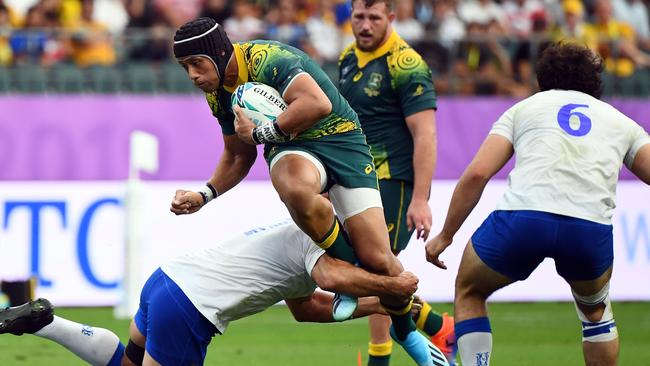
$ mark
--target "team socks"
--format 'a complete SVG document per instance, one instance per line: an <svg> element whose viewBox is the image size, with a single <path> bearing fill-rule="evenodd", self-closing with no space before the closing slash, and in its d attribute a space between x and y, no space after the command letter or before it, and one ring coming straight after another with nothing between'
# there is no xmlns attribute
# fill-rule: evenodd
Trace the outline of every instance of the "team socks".
<svg viewBox="0 0 650 366"><path fill-rule="evenodd" d="M104 366L119 366L124 352L124 347L120 342L119 338L111 331L101 328L97 328L70 321L59 317L55 315L52 322L38 331L34 333L34 335L51 340L65 347L85 361L93 365Z"/></svg>
<svg viewBox="0 0 650 366"><path fill-rule="evenodd" d="M352 246L350 245L345 233L338 221L335 217L332 225L323 238L316 244L326 251L331 256L353 264L358 263Z"/></svg>
<svg viewBox="0 0 650 366"><path fill-rule="evenodd" d="M391 318L395 334L398 340L404 340L410 332L415 330L416 328L415 324L410 313L412 307L413 301L413 297L411 297L410 301L405 307L398 309L390 308L383 304L385 310L387 311Z"/></svg>
<svg viewBox="0 0 650 366"><path fill-rule="evenodd" d="M414 319L417 328L423 331L428 335L433 336L441 330L443 324L443 320L442 316L434 312L431 307L428 303L424 303L422 308Z"/></svg>
<svg viewBox="0 0 650 366"><path fill-rule="evenodd" d="M390 340L384 343L378 344L369 343L368 353L369 357L367 366L388 366L390 363L390 358L392 351L392 341Z"/></svg>
<svg viewBox="0 0 650 366"><path fill-rule="evenodd" d="M461 359L463 366L489 366L489 361L491 356L492 344L492 334L489 320L486 316L464 320L455 324L455 331Z"/></svg>

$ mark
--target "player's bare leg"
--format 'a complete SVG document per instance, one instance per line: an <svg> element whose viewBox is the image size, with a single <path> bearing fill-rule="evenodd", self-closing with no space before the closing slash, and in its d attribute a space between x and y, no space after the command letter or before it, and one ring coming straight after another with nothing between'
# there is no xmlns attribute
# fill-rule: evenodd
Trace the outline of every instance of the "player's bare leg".
<svg viewBox="0 0 650 366"><path fill-rule="evenodd" d="M489 365L489 359L491 355L492 343L491 331L488 318L486 300L493 292L515 281L489 268L477 255L470 240L465 248L456 280L455 288L454 311L456 326L456 336L462 363L467 366L478 365Z"/></svg>
<svg viewBox="0 0 650 366"><path fill-rule="evenodd" d="M619 349L619 340L616 330L608 294L608 284L611 277L612 270L611 266L605 273L595 280L587 281L569 281L576 300L576 306L582 314L580 316L585 317L587 321L598 325L594 326L586 325L583 319L583 352L586 366L611 366L617 364ZM579 298L586 299L596 297L605 297L605 299L594 304L585 304L586 301L579 300Z"/></svg>
<svg viewBox="0 0 650 366"><path fill-rule="evenodd" d="M351 243L359 260L368 271L390 276L397 276L404 270L402 264L390 249L389 238L382 207L372 207L346 219L344 224L349 235ZM410 312L413 298L380 297L381 302L389 314L392 321L391 332L391 337L397 341L416 362L421 365L446 365L447 361L442 353L431 344L429 340L417 331ZM389 342L386 339L383 343Z"/></svg>
<svg viewBox="0 0 650 366"><path fill-rule="evenodd" d="M330 254L335 257L352 263L357 262L350 246L344 238L343 230L339 230L338 222L335 217L332 206L328 199L321 195L321 174L315 165L305 157L294 154L289 154L279 159L273 166L271 170L271 177L274 187L287 208L292 218L302 231Z"/></svg>
<svg viewBox="0 0 650 366"><path fill-rule="evenodd" d="M317 168L307 159L298 155L292 154L283 157L274 165L271 171L271 177L273 185L283 202L287 207L293 219L300 228L316 242L325 235L334 217L330 202L320 195L320 174Z"/></svg>
<svg viewBox="0 0 650 366"><path fill-rule="evenodd" d="M121 366L129 366L144 365L145 349L146 338L139 330L136 325L134 321L131 321L129 328L129 344L128 344L122 359Z"/></svg>

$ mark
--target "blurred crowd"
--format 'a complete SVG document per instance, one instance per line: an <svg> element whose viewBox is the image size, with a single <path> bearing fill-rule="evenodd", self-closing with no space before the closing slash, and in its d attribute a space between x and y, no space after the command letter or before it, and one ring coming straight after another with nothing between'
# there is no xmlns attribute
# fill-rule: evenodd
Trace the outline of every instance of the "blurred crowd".
<svg viewBox="0 0 650 366"><path fill-rule="evenodd" d="M171 37L178 26L199 16L209 16L223 24L233 42L261 38L278 40L305 50L316 60L334 70L340 51L354 39L349 22L350 14L349 0L0 0L0 65L40 64L44 66L67 63L83 67L133 62L161 62L170 60ZM400 35L423 55L436 74L436 86L440 93L465 94L501 94L523 96L530 94L535 85L533 67L536 56L546 42L563 39L586 44L604 57L608 73L619 78L631 78L637 71L650 68L650 27L648 0L396 0L394 27Z"/></svg>

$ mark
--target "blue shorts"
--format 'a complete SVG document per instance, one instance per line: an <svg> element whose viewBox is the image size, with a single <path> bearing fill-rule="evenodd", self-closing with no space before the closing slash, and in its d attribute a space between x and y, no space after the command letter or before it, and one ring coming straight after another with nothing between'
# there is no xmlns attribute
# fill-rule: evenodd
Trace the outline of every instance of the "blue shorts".
<svg viewBox="0 0 650 366"><path fill-rule="evenodd" d="M613 264L613 244L612 225L605 225L586 220L551 213L536 211L493 211L472 236L472 242L475 252L488 267L514 280L525 280L546 257L554 259L557 273L567 280L573 281L597 279Z"/></svg>
<svg viewBox="0 0 650 366"><path fill-rule="evenodd" d="M138 329L146 338L145 350L160 364L165 365L203 365L207 349L212 337L218 332L215 326L198 311L178 286L159 268L149 278L142 289L139 308L135 316L134 321Z"/></svg>

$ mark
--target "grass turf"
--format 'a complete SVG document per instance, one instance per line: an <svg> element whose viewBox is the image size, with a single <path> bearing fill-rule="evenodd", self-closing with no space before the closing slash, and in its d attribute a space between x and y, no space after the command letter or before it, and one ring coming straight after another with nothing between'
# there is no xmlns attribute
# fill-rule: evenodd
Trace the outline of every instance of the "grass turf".
<svg viewBox="0 0 650 366"><path fill-rule="evenodd" d="M357 351L362 352L365 365L367 344L365 320L358 319L341 324L297 324L284 306L276 306L260 314L233 323L224 336L217 336L209 347L206 365L219 366L279 365L288 366L308 366L357 365ZM580 326L571 303L497 303L489 305L494 339L492 365L578 365L583 364L580 341ZM621 340L620 365L650 365L650 303L614 303L614 309ZM81 361L62 347L52 342L29 335L18 337L10 335L0 335L0 365L84 365ZM113 320L111 308L62 308L55 311L57 315L73 320L116 331L126 345L128 321ZM396 345L392 359L392 366L412 365L404 352ZM439 311L450 311L451 304L436 304L433 308Z"/></svg>

